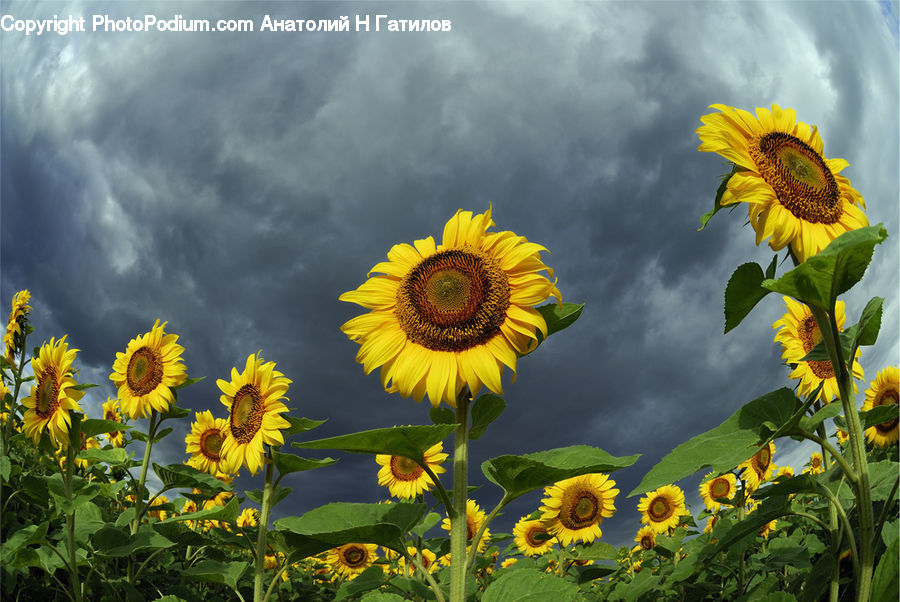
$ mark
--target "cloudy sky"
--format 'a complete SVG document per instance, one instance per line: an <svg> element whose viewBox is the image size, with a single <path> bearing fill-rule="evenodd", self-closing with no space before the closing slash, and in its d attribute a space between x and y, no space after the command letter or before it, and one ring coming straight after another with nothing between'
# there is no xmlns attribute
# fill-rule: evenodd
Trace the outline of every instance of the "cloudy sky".
<svg viewBox="0 0 900 602"><path fill-rule="evenodd" d="M883 222L890 233L861 284L846 297L850 324L872 295L887 297L881 341L864 352L865 388L880 368L898 363L898 61L897 2L773 3L363 3L0 3L14 19L86 18L88 31L36 36L14 31L0 33L0 192L2 196L2 301L24 287L32 291L33 344L66 334L77 349L80 380L97 383L82 404L93 417L114 389L108 378L116 352L160 318L180 337L189 376L207 378L182 392L180 406L226 416L215 382L259 349L294 381L289 394L295 415L328 420L310 439L399 424L427 424L429 406L387 393L353 361L357 348L338 328L362 310L337 298L357 286L393 244L435 235L459 207L480 212L491 206L498 230L512 230L546 246L565 301L588 304L577 324L520 361L517 382L505 381L507 410L471 448L471 483L487 485L474 495L483 508L495 505L501 494L476 468L484 459L577 444L595 445L615 455L643 454L637 465L613 475L621 490L616 517L603 522L604 538L617 546L629 542L638 525L637 498L625 497L648 469L677 444L722 422L745 402L790 382L770 325L784 313L780 298L770 295L737 330L723 336L723 292L729 275L742 262L771 260L769 247L757 248L743 210L718 215L698 233L699 216L711 207L719 176L730 169L718 155L697 152L696 128L712 102L750 109L777 103L820 129L827 156L848 159L847 175L866 200L870 223ZM287 478L295 492L275 512L298 515L327 502L384 500L372 457L343 455L335 466ZM384 14L390 18L450 19L450 32L259 32L265 14L278 18L329 19ZM117 18L253 19L255 33L91 32L92 14ZM162 464L183 461L187 419L152 454ZM504 532L541 502L537 492L512 505L491 530ZM775 462L801 467L811 449L784 444ZM681 482L699 512L696 478ZM262 477L243 474L239 487L261 488Z"/></svg>

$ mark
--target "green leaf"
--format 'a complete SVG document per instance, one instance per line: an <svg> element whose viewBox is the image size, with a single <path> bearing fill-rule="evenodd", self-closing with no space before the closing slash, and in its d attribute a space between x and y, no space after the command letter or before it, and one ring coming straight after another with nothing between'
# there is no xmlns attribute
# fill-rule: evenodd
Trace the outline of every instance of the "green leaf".
<svg viewBox="0 0 900 602"><path fill-rule="evenodd" d="M473 440L479 439L490 423L496 419L504 410L506 406L505 401L501 397L491 394L486 394L477 398L471 408L472 424L469 433L469 438Z"/></svg>
<svg viewBox="0 0 900 602"><path fill-rule="evenodd" d="M45 540L49 525L49 522L45 522L38 525L31 525L18 530L4 542L2 548L0 548L0 558L5 565L21 548L29 545L45 543Z"/></svg>
<svg viewBox="0 0 900 602"><path fill-rule="evenodd" d="M706 551L705 554L712 555L724 551L732 545L751 534L758 533L761 528L773 520L779 519L790 507L790 498L786 496L773 496L765 500L758 509L741 521L735 524L721 537L713 549Z"/></svg>
<svg viewBox="0 0 900 602"><path fill-rule="evenodd" d="M482 598L482 602L506 602L512 600L519 602L543 602L550 599L556 602L572 601L572 602L585 600L576 584L552 574L545 573L536 569L523 569L500 573L494 581L487 587Z"/></svg>
<svg viewBox="0 0 900 602"><path fill-rule="evenodd" d="M237 497L233 497L223 506L217 506L191 513L180 514L175 516L170 517L165 520L160 522L164 524L168 523L191 520L216 520L231 523L235 523L239 514L239 506Z"/></svg>
<svg viewBox="0 0 900 602"><path fill-rule="evenodd" d="M332 458L318 459L303 458L289 453L273 452L273 456L274 462L281 476L296 472L305 471L334 464L338 461Z"/></svg>
<svg viewBox="0 0 900 602"><path fill-rule="evenodd" d="M733 175L743 169L733 163L731 172L722 176L721 182L717 189L716 195L714 201L714 205L713 209L701 215L699 231L705 228L710 219L724 207L721 204L721 199L727 187L728 182Z"/></svg>
<svg viewBox="0 0 900 602"><path fill-rule="evenodd" d="M112 432L123 431L133 428L115 421L95 419L82 420L81 430L83 435L87 438L93 437L97 435Z"/></svg>
<svg viewBox="0 0 900 602"><path fill-rule="evenodd" d="M374 591L370 591L363 596L360 600L360 602L406 602L406 598L392 592Z"/></svg>
<svg viewBox="0 0 900 602"><path fill-rule="evenodd" d="M228 585L233 590L237 590L237 583L250 565L247 561L221 562L211 560L204 560L191 567L180 572L189 577L204 581Z"/></svg>
<svg viewBox="0 0 900 602"><path fill-rule="evenodd" d="M503 488L506 492L507 501L529 492L568 478L590 473L609 472L632 465L638 459L639 455L615 457L598 448L582 445L577 445L518 456L506 455L493 458L482 463L482 471L489 480Z"/></svg>
<svg viewBox="0 0 900 602"><path fill-rule="evenodd" d="M777 280L766 279L761 285L772 291L791 296L809 305L814 305L826 311L830 311L837 297L847 291L862 278L874 252L874 246L884 241L887 237L887 233L883 225L879 224L846 232L835 239L824 249L781 277Z"/></svg>
<svg viewBox="0 0 900 602"><path fill-rule="evenodd" d="M284 416L290 424L291 426L281 431L284 437L296 434L307 432L325 423L328 420L313 420L305 418L296 418L288 416Z"/></svg>
<svg viewBox="0 0 900 602"><path fill-rule="evenodd" d="M159 413L160 422L163 420L172 418L177 419L186 418L190 416L191 409L183 408L174 404L171 404L168 409L164 412ZM172 389L182 388L192 383L187 383L175 388ZM202 379L187 379L194 382Z"/></svg>
<svg viewBox="0 0 900 602"><path fill-rule="evenodd" d="M8 456L4 455L0 457L0 477L4 482L8 482L11 468L11 463Z"/></svg>
<svg viewBox="0 0 900 602"><path fill-rule="evenodd" d="M889 600L897 594L898 588L900 588L900 562L897 557L900 557L900 540L895 539L892 543L882 555L875 570L872 583L872 600Z"/></svg>
<svg viewBox="0 0 900 602"><path fill-rule="evenodd" d="M790 566L796 569L806 569L811 567L810 555L807 549L801 545L788 539L780 538L776 538L769 541L764 560L764 564L768 570L780 570L786 566Z"/></svg>
<svg viewBox="0 0 900 602"><path fill-rule="evenodd" d="M618 556L618 550L611 545L607 543L599 541L595 541L589 544L574 545L574 547L567 550L565 555L570 558L578 560L617 560Z"/></svg>
<svg viewBox="0 0 900 602"><path fill-rule="evenodd" d="M711 467L713 472L720 474L731 470L754 454L766 444L771 436L777 434L793 421L800 420L799 412L795 412L796 398L790 389L782 388L749 402L719 426L695 437L678 446L651 469L636 488L629 493L628 497L654 490L663 485L671 484L704 468Z"/></svg>
<svg viewBox="0 0 900 602"><path fill-rule="evenodd" d="M431 419L434 424L439 425L455 424L455 413L451 410L447 408L441 407L436 408L432 407L429 414Z"/></svg>
<svg viewBox="0 0 900 602"><path fill-rule="evenodd" d="M848 328L847 331L851 336L851 348L855 356L855 348L859 346L867 346L874 345L877 339L881 324L884 298L878 297L873 297L866 305L857 324Z"/></svg>
<svg viewBox="0 0 900 602"><path fill-rule="evenodd" d="M842 409L840 403L831 403L826 405L819 410L812 416L804 416L800 421L799 425L801 429L809 433L813 433L821 423L827 419L832 418L840 414Z"/></svg>
<svg viewBox="0 0 900 602"><path fill-rule="evenodd" d="M172 547L174 543L148 527L142 527L133 537L127 530L109 526L105 526L94 534L91 538L99 556L119 557L130 556L140 551Z"/></svg>
<svg viewBox="0 0 900 602"><path fill-rule="evenodd" d="M560 331L572 325L580 316L584 308L585 304L562 303L561 305L557 303L550 303L536 308L544 318L547 326L548 336ZM539 329L537 333L539 344L544 338Z"/></svg>
<svg viewBox="0 0 900 602"><path fill-rule="evenodd" d="M81 451L77 454L77 458L91 462L102 462L112 466L116 466L127 463L128 459L127 453L124 448L98 449L94 448Z"/></svg>
<svg viewBox="0 0 900 602"><path fill-rule="evenodd" d="M186 488L194 488L213 493L219 493L231 490L231 486L221 481L208 473L198 470L192 466L181 464L171 464L164 467L152 462L154 470L164 485L163 490Z"/></svg>
<svg viewBox="0 0 900 602"><path fill-rule="evenodd" d="M153 443L156 443L160 441L174 430L172 427L167 427L157 433L153 440Z"/></svg>
<svg viewBox="0 0 900 602"><path fill-rule="evenodd" d="M340 586L334 599L336 601L342 600L369 591L379 588L385 582L384 571L381 566L371 566L352 580L344 581Z"/></svg>
<svg viewBox="0 0 900 602"><path fill-rule="evenodd" d="M877 462L870 462L869 465L871 496L873 501L886 501L893 487L897 483L898 477L898 462L890 460L884 460Z"/></svg>
<svg viewBox="0 0 900 602"><path fill-rule="evenodd" d="M441 515L434 512L429 512L424 518L421 523L410 531L415 535L421 537L441 520ZM496 542L496 536L492 536L492 541Z"/></svg>
<svg viewBox="0 0 900 602"><path fill-rule="evenodd" d="M767 268L765 274L765 279L774 279L776 271L778 259L777 252L773 257L771 262Z"/></svg>
<svg viewBox="0 0 900 602"><path fill-rule="evenodd" d="M890 404L877 406L867 411L859 413L860 421L864 430L879 424L889 422L898 418L898 405L894 403L888 403Z"/></svg>
<svg viewBox="0 0 900 602"><path fill-rule="evenodd" d="M309 449L332 449L352 453L397 455L412 459L421 465L425 462L424 455L426 450L444 439L455 430L455 425L429 425L425 426L401 426L371 430L313 441L292 443L294 447Z"/></svg>
<svg viewBox="0 0 900 602"><path fill-rule="evenodd" d="M772 291L762 288L761 284L765 279L762 268L757 263L745 263L737 268L730 278L726 288L724 309L725 317L725 334L737 327L742 321L761 300Z"/></svg>
<svg viewBox="0 0 900 602"><path fill-rule="evenodd" d="M184 382L171 388L171 390L176 391L201 381L205 379L205 377L200 377L198 378L186 378ZM179 414L180 415L166 416L167 417L185 417Z"/></svg>
<svg viewBox="0 0 900 602"><path fill-rule="evenodd" d="M405 535L420 522L425 512L425 507L419 504L401 503L387 504L331 503L309 511L300 517L292 516L277 520L273 525L276 529L303 536L307 539L298 543L314 548L318 544L322 545L321 551L351 542L364 543L375 543L399 552Z"/></svg>
<svg viewBox="0 0 900 602"><path fill-rule="evenodd" d="M79 391L83 391L92 388L98 387L99 385L87 383L79 383L70 388Z"/></svg>

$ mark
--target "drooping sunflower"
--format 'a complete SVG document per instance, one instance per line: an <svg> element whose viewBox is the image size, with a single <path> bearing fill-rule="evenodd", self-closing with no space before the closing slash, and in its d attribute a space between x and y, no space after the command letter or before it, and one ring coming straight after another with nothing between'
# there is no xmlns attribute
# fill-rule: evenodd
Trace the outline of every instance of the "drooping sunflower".
<svg viewBox="0 0 900 602"><path fill-rule="evenodd" d="M553 536L548 532L547 528L541 520L529 520L527 516L520 519L513 528L514 542L518 550L526 556L537 556L545 554L553 548L554 542Z"/></svg>
<svg viewBox="0 0 900 602"><path fill-rule="evenodd" d="M718 520L719 516L718 513L708 517L706 524L704 528L704 534L708 534L712 532Z"/></svg>
<svg viewBox="0 0 900 602"><path fill-rule="evenodd" d="M429 573L433 573L439 568L439 564L436 560L436 554L427 548L422 548L421 553L414 546L408 546L407 551L408 555L413 558L417 558L425 570ZM399 574L406 575L406 559L400 556L398 563ZM414 574L418 568L414 563L410 563L410 573Z"/></svg>
<svg viewBox="0 0 900 602"><path fill-rule="evenodd" d="M818 452L812 452L808 466L803 472L815 475L816 474L822 474L825 470L824 460L822 454Z"/></svg>
<svg viewBox="0 0 900 602"><path fill-rule="evenodd" d="M186 381L186 368L181 358L184 348L176 343L179 336L163 332L167 322L161 323L157 319L151 331L138 336L127 343L125 353L117 352L110 378L118 388L118 397L125 415L132 419L147 418L153 411L164 412L176 401L172 389Z"/></svg>
<svg viewBox="0 0 900 602"><path fill-rule="evenodd" d="M186 437L186 453L191 455L187 463L197 469L214 475L221 470L221 449L226 438L225 433L227 425L227 420L223 418L214 418L211 411L207 410L202 412L195 412L196 419L191 425L191 432Z"/></svg>
<svg viewBox="0 0 900 602"><path fill-rule="evenodd" d="M718 498L732 499L736 493L736 479L733 474L728 473L711 478L714 473L709 473L699 487L700 494L708 510L716 511L723 505L715 500Z"/></svg>
<svg viewBox="0 0 900 602"><path fill-rule="evenodd" d="M484 522L485 518L485 514L474 500L467 499L466 504L466 516L467 542L471 542ZM476 549L479 553L483 552L490 537L490 529L486 527L481 539ZM444 518L442 522L442 528L451 533L451 522L449 518Z"/></svg>
<svg viewBox="0 0 900 602"><path fill-rule="evenodd" d="M769 535L777 526L777 519L769 522L762 526L759 530L759 535L765 539L768 539Z"/></svg>
<svg viewBox="0 0 900 602"><path fill-rule="evenodd" d="M23 432L34 440L36 445L40 440L41 434L45 428L54 444L60 446L68 445L68 435L71 422L70 411L82 411L78 403L85 393L75 389L76 383L72 375L72 366L78 350L68 348L65 335L58 342L54 338L40 347L38 357L33 359L31 363L35 380L30 395L22 400L22 404L26 408L23 425Z"/></svg>
<svg viewBox="0 0 900 602"><path fill-rule="evenodd" d="M797 364L788 378L799 379L798 391L801 396L810 395L820 383L824 383L818 397L822 402L827 403L839 396L839 389L831 362L826 360L801 361L822 339L821 333L809 307L785 296L787 312L771 327L780 329L775 336L774 340L781 343L783 348L782 358L789 364ZM840 332L846 320L844 301L837 301L835 308L835 322ZM855 378L862 379L864 375L862 368L857 360L861 353L858 348L852 367L852 373ZM853 382L854 392L858 390Z"/></svg>
<svg viewBox="0 0 900 602"><path fill-rule="evenodd" d="M748 490L752 492L759 488L762 483L770 479L775 469L772 459L776 450L774 442L770 442L750 458L739 465L738 468L743 469L741 476L745 483Z"/></svg>
<svg viewBox="0 0 900 602"><path fill-rule="evenodd" d="M7 361L12 366L15 361L15 353L19 349L23 332L22 328L27 320L27 315L32 310L28 304L31 296L29 290L23 290L14 294L11 305L12 306L4 336L4 354Z"/></svg>
<svg viewBox="0 0 900 602"><path fill-rule="evenodd" d="M648 550L654 548L656 544L655 539L657 533L651 526L643 526L638 531L634 539L635 542L639 544L637 547L643 550Z"/></svg>
<svg viewBox="0 0 900 602"><path fill-rule="evenodd" d="M560 291L541 271L552 277L552 270L543 263L539 253L547 249L509 231L487 233L493 224L490 208L483 214L474 215L469 211L459 211L446 223L441 246L431 237L410 244L397 244L387 253L388 261L375 265L371 271L381 275L373 276L356 289L342 294L339 300L356 303L372 311L347 321L340 329L352 340L361 344L356 358L367 374L380 366L382 383L387 390L421 401L426 394L435 408L443 401L455 407L457 397L466 384L474 396L483 386L502 395L501 375L505 364L515 376L517 357L532 350L538 331L547 336L546 321L533 306L553 296L561 303Z"/></svg>
<svg viewBox="0 0 900 602"><path fill-rule="evenodd" d="M795 111L773 104L771 111L757 107L755 118L750 112L715 103L709 107L721 111L700 117L704 125L696 130L701 142L698 150L718 153L736 165L739 170L731 176L721 200L723 206L741 202L747 202L750 222L756 233L756 245L768 238L771 249L778 251L789 245L798 261L802 262L821 251L835 238L845 232L867 226L868 221L861 208L865 208L864 199L839 172L849 165L844 159L826 159L823 153L823 143L816 127L797 121Z"/></svg>
<svg viewBox="0 0 900 602"><path fill-rule="evenodd" d="M681 516L690 515L685 505L685 499L683 491L677 485L665 485L641 498L638 504L638 510L641 514L641 522L647 525L657 533L664 533L677 527Z"/></svg>
<svg viewBox="0 0 900 602"><path fill-rule="evenodd" d="M900 368L889 366L878 373L865 392L865 401L861 410L867 411L879 406L900 403ZM880 447L896 444L900 433L900 421L896 417L892 420L865 429L865 435L868 441Z"/></svg>
<svg viewBox="0 0 900 602"><path fill-rule="evenodd" d="M387 487L392 495L401 499L412 499L434 486L434 482L424 469L412 460L406 457L383 454L378 454L375 461L382 466L378 473L378 484ZM440 441L425 452L425 463L436 475L447 471L441 464L448 458L448 454L443 453L443 446Z"/></svg>
<svg viewBox="0 0 900 602"><path fill-rule="evenodd" d="M377 558L377 544L349 543L330 550L327 554L327 561L334 572L346 579L353 579L373 564Z"/></svg>
<svg viewBox="0 0 900 602"><path fill-rule="evenodd" d="M600 525L603 519L611 517L615 513L614 500L620 490L614 488L616 483L603 473L592 473L566 479L546 488L540 509L542 513L541 519L551 534L557 537L562 546L566 546L579 540L585 543L589 543L602 536Z"/></svg>
<svg viewBox="0 0 900 602"><path fill-rule="evenodd" d="M107 402L102 404L103 414L103 419L109 421L122 423L122 418L119 412L118 403L116 399L108 397ZM122 447L124 440L124 431L114 431L106 434L108 442L114 447Z"/></svg>
<svg viewBox="0 0 900 602"><path fill-rule="evenodd" d="M280 430L289 427L289 422L279 414L289 411L282 401L292 381L276 370L274 362L264 363L262 358L252 353L247 359L243 372L239 373L236 368L232 369L230 382L219 379L216 383L223 392L219 400L230 410L220 454L220 462L228 473L237 473L243 465L253 474L264 465L264 445L284 445L284 439Z"/></svg>

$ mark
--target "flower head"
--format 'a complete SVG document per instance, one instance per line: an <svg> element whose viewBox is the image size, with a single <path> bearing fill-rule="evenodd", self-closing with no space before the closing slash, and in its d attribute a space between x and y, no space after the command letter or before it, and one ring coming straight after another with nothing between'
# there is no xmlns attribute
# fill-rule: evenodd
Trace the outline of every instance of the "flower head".
<svg viewBox="0 0 900 602"><path fill-rule="evenodd" d="M102 404L103 414L103 420L122 423L122 418L119 409L117 400L108 397L106 402ZM113 431L106 434L107 439L113 447L122 447L124 442L124 431Z"/></svg>
<svg viewBox="0 0 900 602"><path fill-rule="evenodd" d="M334 548L327 553L327 561L335 573L347 579L352 579L374 564L377 557L377 544L370 544L351 543Z"/></svg>
<svg viewBox="0 0 900 602"><path fill-rule="evenodd" d="M713 473L709 473L699 487L701 496L707 509L712 511L716 511L723 505L716 499L730 499L734 497L736 493L736 479L733 474L728 473L712 478Z"/></svg>
<svg viewBox="0 0 900 602"><path fill-rule="evenodd" d="M648 550L654 548L656 544L655 539L657 533L650 525L645 525L639 529L634 539L635 542L639 544L637 547L643 550Z"/></svg>
<svg viewBox="0 0 900 602"><path fill-rule="evenodd" d="M825 470L824 460L822 454L818 452L812 452L808 466L803 472L815 475L816 474L822 474Z"/></svg>
<svg viewBox="0 0 900 602"><path fill-rule="evenodd" d="M523 554L527 556L536 556L544 554L551 550L554 545L554 537L548 532L547 528L541 520L529 520L526 515L520 519L513 528L514 542L518 550Z"/></svg>
<svg viewBox="0 0 900 602"><path fill-rule="evenodd" d="M467 499L466 504L466 518L467 542L471 542L474 538L483 524L485 519L485 514L474 500ZM483 551L487 542L490 538L490 530L486 528L476 549L479 553ZM451 519L445 518L442 522L442 528L451 533Z"/></svg>
<svg viewBox="0 0 900 602"><path fill-rule="evenodd" d="M31 296L29 290L23 290L16 293L12 299L12 306L4 336L4 340L5 358L10 365L13 365L15 360L15 354L21 346L24 325L31 308L28 304Z"/></svg>
<svg viewBox="0 0 900 602"><path fill-rule="evenodd" d="M867 411L879 406L900 403L900 371L898 367L890 366L879 372L865 393L865 401L861 410ZM894 419L870 427L865 430L865 435L868 441L879 447L884 447L898 443L898 425L900 421L895 417Z"/></svg>
<svg viewBox="0 0 900 602"><path fill-rule="evenodd" d="M202 412L195 412L196 420L191 425L191 432L186 437L186 453L191 455L187 463L199 470L215 475L219 471L222 460L221 449L225 440L225 433L227 425L227 420L223 418L213 418L211 411L207 410Z"/></svg>
<svg viewBox="0 0 900 602"><path fill-rule="evenodd" d="M378 484L389 488L391 495L403 499L412 499L435 485L432 479L416 462L408 458L401 456L378 454L375 461L382 467L378 473ZM427 449L424 455L426 465L436 474L443 473L446 469L441 465L447 458L449 454L443 453L442 443L440 442Z"/></svg>
<svg viewBox="0 0 900 602"><path fill-rule="evenodd" d="M82 412L78 402L83 396L83 392L75 389L76 383L72 375L72 366L78 350L69 348L64 335L58 342L54 338L40 347L38 357L33 359L31 363L35 378L30 395L21 401L26 410L23 427L24 433L32 438L36 444L40 441L41 433L46 430L55 445L68 445L68 435L71 424L70 411Z"/></svg>
<svg viewBox="0 0 900 602"><path fill-rule="evenodd" d="M446 223L441 246L431 238L394 246L388 253L388 260L372 267L375 274L355 290L341 294L340 300L356 303L372 311L347 321L341 330L360 346L356 358L367 374L380 367L382 383L387 390L420 401L427 395L435 408L443 401L454 407L464 385L475 395L483 386L502 395L501 375L505 365L515 374L517 357L530 351L538 339L537 331L547 336L546 321L533 306L553 296L562 301L555 283L539 272L553 273L541 260L542 247L508 231L487 233L493 223L490 209L482 215L460 210Z"/></svg>
<svg viewBox="0 0 900 602"><path fill-rule="evenodd" d="M550 533L559 539L561 545L565 546L579 540L585 543L589 543L602 536L600 525L603 519L611 517L615 513L614 500L620 490L614 488L616 483L603 473L592 473L566 479L546 488L540 509L542 513L542 520Z"/></svg>
<svg viewBox="0 0 900 602"><path fill-rule="evenodd" d="M753 491L759 488L762 483L770 479L775 469L772 459L776 450L774 442L770 442L764 446L750 458L737 467L743 469L741 476L745 482L748 490Z"/></svg>
<svg viewBox="0 0 900 602"><path fill-rule="evenodd" d="M681 516L690 515L685 505L684 492L677 485L665 485L648 494L639 501L638 510L641 514L641 522L647 525L657 533L663 533L678 526Z"/></svg>

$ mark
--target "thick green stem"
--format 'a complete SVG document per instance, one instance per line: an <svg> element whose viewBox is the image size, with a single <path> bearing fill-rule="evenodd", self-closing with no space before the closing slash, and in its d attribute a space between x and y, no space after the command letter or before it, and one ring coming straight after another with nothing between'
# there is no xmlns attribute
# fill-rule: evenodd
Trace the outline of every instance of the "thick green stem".
<svg viewBox="0 0 900 602"><path fill-rule="evenodd" d="M818 439L822 453L823 470L827 470L829 466L829 456L833 455L836 461L845 463L843 459L826 440L826 434L824 424L819 424L817 428ZM829 529L831 540L831 546L834 553L839 555L841 537L839 532L837 509L834 504L829 504ZM835 562L832 572L829 587L829 602L837 602L839 595L839 562ZM849 466L842 466L842 470L855 478L853 471L849 470Z"/></svg>
<svg viewBox="0 0 900 602"><path fill-rule="evenodd" d="M23 330L21 354L18 368L15 374L15 380L12 401L11 405L7 408L8 414L7 422L3 431L3 455L9 455L8 446L11 437L15 422L15 410L19 395L20 388L22 381L22 374L26 360L25 343L27 336Z"/></svg>
<svg viewBox="0 0 900 602"><path fill-rule="evenodd" d="M74 600L78 602L82 600L80 580L78 576L78 571L76 550L75 543L75 512L73 500L74 497L72 480L76 454L78 450L78 446L70 441L67 450L65 478L65 488L67 501L70 506L66 513L68 562L71 579L71 584ZM75 434L80 437L80 431Z"/></svg>
<svg viewBox="0 0 900 602"><path fill-rule="evenodd" d="M468 389L464 388L456 402L456 416L457 428L455 432L454 453L454 465L453 504L452 512L449 512L451 521L451 577L450 602L465 602L466 574L467 516L466 512L467 492L467 448L469 429L469 398Z"/></svg>
<svg viewBox="0 0 900 602"><path fill-rule="evenodd" d="M135 515L131 523L131 535L136 534L139 526L143 510L143 495L145 482L154 438L157 425L156 421L157 417L157 412L152 410L151 414L146 447L137 488L135 492Z"/></svg>
<svg viewBox="0 0 900 602"><path fill-rule="evenodd" d="M265 484L263 494L256 553L255 563L254 586L254 602L263 602L265 593L263 581L265 561L267 526L271 505L271 501L273 490L273 483L274 463L267 453L265 460L266 467L265 478Z"/></svg>

